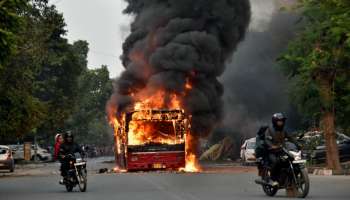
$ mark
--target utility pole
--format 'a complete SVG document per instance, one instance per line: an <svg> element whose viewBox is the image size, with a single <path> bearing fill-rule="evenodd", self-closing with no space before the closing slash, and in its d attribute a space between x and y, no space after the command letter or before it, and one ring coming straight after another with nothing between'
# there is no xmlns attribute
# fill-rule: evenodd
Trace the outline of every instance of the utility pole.
<svg viewBox="0 0 350 200"><path fill-rule="evenodd" d="M34 161L36 164L38 160L36 159L38 158L37 155L37 150L38 148L37 143L37 139L35 134L34 136Z"/></svg>

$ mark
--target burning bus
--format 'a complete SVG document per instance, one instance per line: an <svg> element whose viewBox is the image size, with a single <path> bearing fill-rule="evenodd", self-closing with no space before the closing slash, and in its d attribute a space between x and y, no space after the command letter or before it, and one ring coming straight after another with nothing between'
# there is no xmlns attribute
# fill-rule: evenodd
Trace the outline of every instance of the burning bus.
<svg viewBox="0 0 350 200"><path fill-rule="evenodd" d="M224 71L227 61L231 58L239 43L244 37L251 16L249 0L229 0L227 1L208 1L204 3L200 1L181 1L181 3L165 3L161 1L151 1L146 5L137 1L128 1L128 5L124 12L134 16L131 25L130 33L123 43L123 53L121 59L124 70L114 82L113 93L107 104L108 119L114 128L116 137L116 148L118 165L126 169L139 169L179 167L184 165L183 153L185 153L185 166L184 171L198 171L198 164L196 160L200 138L208 137L223 118L223 102L222 97L224 93L223 86L218 79ZM184 113L191 116L191 131L185 129L189 129ZM175 117L162 118L160 116L172 116L174 113ZM133 111L128 112L127 107L133 107ZM182 131L180 127L185 127Z"/></svg>
<svg viewBox="0 0 350 200"><path fill-rule="evenodd" d="M186 134L190 132L190 117L186 116L184 110L178 109L141 109L123 113L118 125L115 130L115 157L118 168L122 170L130 171L141 170L168 169L177 170L186 168Z"/></svg>

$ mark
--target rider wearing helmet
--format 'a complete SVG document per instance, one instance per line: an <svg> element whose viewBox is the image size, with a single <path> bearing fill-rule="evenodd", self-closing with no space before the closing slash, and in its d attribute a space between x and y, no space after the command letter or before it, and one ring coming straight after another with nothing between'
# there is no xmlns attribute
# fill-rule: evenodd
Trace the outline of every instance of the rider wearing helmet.
<svg viewBox="0 0 350 200"><path fill-rule="evenodd" d="M67 159L65 159L67 155L76 153L80 153L83 154L83 152L78 144L74 142L74 137L72 133L70 132L66 132L64 135L64 143L60 145L59 156L59 157L61 164L61 174L63 177L64 179L67 175L67 171L69 170L69 163ZM63 180L61 180L60 183L63 183Z"/></svg>
<svg viewBox="0 0 350 200"><path fill-rule="evenodd" d="M286 133L284 129L287 118L281 113L275 113L272 117L272 124L273 128L266 126L262 126L259 130L257 134L256 141L256 157L261 161L271 167L271 175L273 184L277 184L274 179L278 169L278 155L282 146L285 142L287 140L295 144L294 138L290 137L290 135ZM259 175L262 175L263 164L258 164Z"/></svg>

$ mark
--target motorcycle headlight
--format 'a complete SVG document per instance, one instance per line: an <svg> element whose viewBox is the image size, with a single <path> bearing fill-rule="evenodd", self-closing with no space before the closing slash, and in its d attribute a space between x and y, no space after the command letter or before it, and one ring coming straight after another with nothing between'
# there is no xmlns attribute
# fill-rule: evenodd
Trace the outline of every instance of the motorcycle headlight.
<svg viewBox="0 0 350 200"><path fill-rule="evenodd" d="M301 160L302 159L301 156L301 151L297 152L290 151L290 154L293 155L294 159L297 160Z"/></svg>

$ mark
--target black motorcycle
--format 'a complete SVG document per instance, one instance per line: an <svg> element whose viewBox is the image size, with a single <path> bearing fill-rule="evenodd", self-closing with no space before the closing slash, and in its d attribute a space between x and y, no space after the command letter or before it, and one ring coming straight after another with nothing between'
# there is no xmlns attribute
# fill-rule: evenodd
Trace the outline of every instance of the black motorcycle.
<svg viewBox="0 0 350 200"><path fill-rule="evenodd" d="M259 161L263 168L262 179L255 180L256 183L262 185L262 188L266 195L271 196L275 195L279 189L285 189L293 191L294 195L300 198L304 198L308 195L310 183L309 180L308 173L305 167L306 160L302 159L301 152L294 144L290 143L286 143L285 147L281 147L277 150L279 170L276 174L278 174L277 180L278 185L271 184L271 169L269 166L268 162Z"/></svg>
<svg viewBox="0 0 350 200"><path fill-rule="evenodd" d="M87 187L87 177L86 162L80 154L81 153L75 153L74 155L70 154L68 154L65 158L69 163L69 169L67 173L67 177L65 179L63 184L65 185L67 192L71 192L75 186L76 187L78 185L81 192L85 192Z"/></svg>

